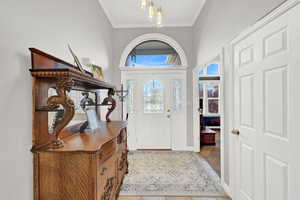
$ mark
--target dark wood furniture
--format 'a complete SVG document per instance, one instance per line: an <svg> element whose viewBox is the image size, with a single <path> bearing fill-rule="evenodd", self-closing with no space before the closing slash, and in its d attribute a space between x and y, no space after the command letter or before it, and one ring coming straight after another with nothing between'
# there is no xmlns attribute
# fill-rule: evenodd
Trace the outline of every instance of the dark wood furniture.
<svg viewBox="0 0 300 200"><path fill-rule="evenodd" d="M99 101L98 89L114 89L113 85L98 80L77 70L75 66L39 50L31 48L32 60L32 65L31 74L33 78L33 145L32 149L34 160L34 200L115 200L118 195L122 181L128 169L127 156L127 121L120 121L104 122L99 120L99 128L90 133L79 133L81 123L70 127L65 127L72 119L75 112L74 103L72 99L68 97L67 92L73 90L95 92L96 96L95 108L99 116L100 108L97 106ZM56 112L63 109L63 115L59 120L52 133L49 133L48 120L48 112ZM57 95L48 97L48 90L53 87L56 91Z"/></svg>
<svg viewBox="0 0 300 200"><path fill-rule="evenodd" d="M211 129L206 127L205 129L201 130L200 131L200 137L201 145L215 145L216 143L215 139L216 131L215 131Z"/></svg>

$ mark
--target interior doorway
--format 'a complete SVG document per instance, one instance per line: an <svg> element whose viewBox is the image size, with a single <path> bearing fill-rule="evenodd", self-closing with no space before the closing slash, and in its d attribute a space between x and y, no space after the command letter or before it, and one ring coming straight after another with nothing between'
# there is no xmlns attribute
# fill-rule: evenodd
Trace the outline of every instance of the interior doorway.
<svg viewBox="0 0 300 200"><path fill-rule="evenodd" d="M195 150L198 151L201 156L206 159L211 166L217 174L221 177L222 173L222 158L224 138L223 123L223 96L222 69L222 56L218 55L213 59L205 64L199 67L194 70L194 116Z"/></svg>

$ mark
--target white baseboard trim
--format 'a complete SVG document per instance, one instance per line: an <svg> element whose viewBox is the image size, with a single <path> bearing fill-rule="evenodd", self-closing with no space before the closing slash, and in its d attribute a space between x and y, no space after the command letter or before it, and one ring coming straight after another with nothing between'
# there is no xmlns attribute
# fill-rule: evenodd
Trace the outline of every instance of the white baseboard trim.
<svg viewBox="0 0 300 200"><path fill-rule="evenodd" d="M221 180L221 184L223 188L227 194L228 196L232 198L231 192L229 186L223 181L225 180Z"/></svg>
<svg viewBox="0 0 300 200"><path fill-rule="evenodd" d="M171 150L178 151L194 151L194 147L192 146L185 146L187 147L178 148L174 148Z"/></svg>
<svg viewBox="0 0 300 200"><path fill-rule="evenodd" d="M173 148L172 151L194 151L194 147L192 146L185 146L187 147L177 148ZM138 148L128 148L129 151L134 151L138 150Z"/></svg>

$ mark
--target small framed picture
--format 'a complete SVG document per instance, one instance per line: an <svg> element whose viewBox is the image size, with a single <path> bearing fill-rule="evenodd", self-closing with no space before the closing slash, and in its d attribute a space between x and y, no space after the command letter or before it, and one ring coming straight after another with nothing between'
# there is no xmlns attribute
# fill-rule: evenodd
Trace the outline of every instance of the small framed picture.
<svg viewBox="0 0 300 200"><path fill-rule="evenodd" d="M95 130L95 129L99 128L99 126L96 112L94 107L89 107L85 109L85 111L87 116L88 126L91 130Z"/></svg>
<svg viewBox="0 0 300 200"><path fill-rule="evenodd" d="M94 64L90 65L92 70L91 70L93 74L93 76L97 79L102 81L104 80L104 76L102 70L103 69L99 66L95 65L92 65Z"/></svg>

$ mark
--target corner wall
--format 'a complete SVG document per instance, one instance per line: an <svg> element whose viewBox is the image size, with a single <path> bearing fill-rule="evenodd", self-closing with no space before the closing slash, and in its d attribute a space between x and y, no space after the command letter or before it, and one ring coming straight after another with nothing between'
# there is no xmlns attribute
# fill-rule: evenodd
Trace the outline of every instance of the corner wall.
<svg viewBox="0 0 300 200"><path fill-rule="evenodd" d="M207 62L214 57L220 52L221 48L227 44L238 34L257 20L265 15L274 8L285 1L283 0L250 0L252 1L230 0L223 1L215 0L208 0L206 3L195 24L193 29L194 59L195 66L198 66ZM225 84L225 127L225 131L224 168L224 179L227 185L230 185L229 168L229 148L230 144L229 141L229 127L230 129L229 119L233 117L232 110L228 109L234 107L231 100L231 93L232 87L231 82L232 78L231 73L231 67L230 62L228 53L228 49L226 49L225 62L225 78L224 76Z"/></svg>
<svg viewBox="0 0 300 200"><path fill-rule="evenodd" d="M0 125L1 129L0 152L0 191L1 199L10 200L33 200L33 194L32 155L30 151L32 135L32 113L31 76L28 70L31 66L29 47L35 47L68 61L73 63L73 60L67 48L69 42L79 58L88 57L96 63L103 67L106 78L109 82L113 74L111 69L112 59L112 28L97 0L80 1L68 0L53 0L49 1L33 0L20 1L18 0L1 0L0 5L0 89L1 93L0 108Z"/></svg>

